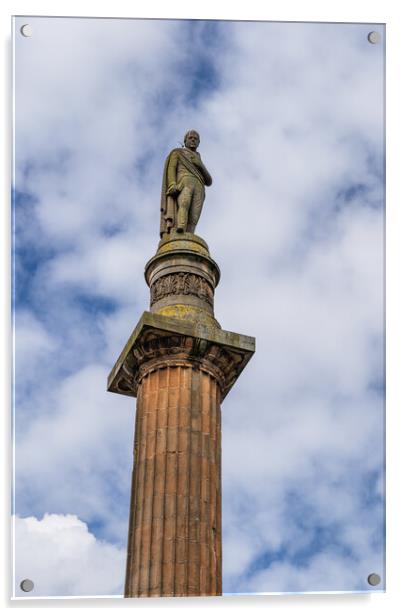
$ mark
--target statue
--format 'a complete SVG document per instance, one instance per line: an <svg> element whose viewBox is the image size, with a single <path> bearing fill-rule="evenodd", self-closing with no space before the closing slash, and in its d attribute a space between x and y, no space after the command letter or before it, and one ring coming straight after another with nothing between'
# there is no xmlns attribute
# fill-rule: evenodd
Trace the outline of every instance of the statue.
<svg viewBox="0 0 402 616"><path fill-rule="evenodd" d="M199 134L194 130L189 130L184 137L184 147L173 149L167 157L164 168L161 198L161 210L160 233L161 239L166 234L170 234L172 229L180 233L186 232L193 233L199 219L205 197L205 186L212 185L212 178L203 163L197 149L200 142Z"/></svg>

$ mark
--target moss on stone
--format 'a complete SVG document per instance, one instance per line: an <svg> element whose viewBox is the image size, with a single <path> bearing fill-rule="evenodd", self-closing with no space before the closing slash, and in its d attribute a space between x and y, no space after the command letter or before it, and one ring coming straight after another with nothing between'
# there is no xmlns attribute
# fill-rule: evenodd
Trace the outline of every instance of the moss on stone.
<svg viewBox="0 0 402 616"><path fill-rule="evenodd" d="M222 328L215 318L204 310L198 307L182 304L175 304L161 308L154 313L157 314L187 321L197 324L198 323L210 328Z"/></svg>

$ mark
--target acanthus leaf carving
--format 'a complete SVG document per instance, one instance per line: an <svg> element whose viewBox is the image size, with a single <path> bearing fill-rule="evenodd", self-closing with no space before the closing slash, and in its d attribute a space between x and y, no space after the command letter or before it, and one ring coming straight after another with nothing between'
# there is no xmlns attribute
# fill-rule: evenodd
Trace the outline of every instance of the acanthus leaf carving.
<svg viewBox="0 0 402 616"><path fill-rule="evenodd" d="M213 289L209 283L203 277L192 273L180 272L181 273L168 274L157 279L151 286L151 305L163 298L173 295L193 295L205 301L213 307Z"/></svg>

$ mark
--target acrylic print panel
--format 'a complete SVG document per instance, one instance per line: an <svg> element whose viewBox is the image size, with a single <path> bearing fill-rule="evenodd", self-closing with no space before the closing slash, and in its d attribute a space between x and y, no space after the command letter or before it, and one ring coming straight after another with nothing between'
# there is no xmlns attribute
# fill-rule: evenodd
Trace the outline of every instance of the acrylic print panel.
<svg viewBox="0 0 402 616"><path fill-rule="evenodd" d="M143 277L145 263L155 254L159 239L160 196L163 167L168 152L179 147L188 128L199 130L201 156L213 176L196 233L205 239L223 274L215 295L215 315L224 329L256 337L256 352L222 405L222 516L223 594L311 592L377 592L385 589L384 550L384 76L385 28L382 24L253 22L15 17L14 24L13 304L15 321L14 421L14 593L16 597L124 596L135 411L135 399L106 392L106 378L143 311L149 309L149 291ZM367 39L371 31L379 33L377 42Z"/></svg>

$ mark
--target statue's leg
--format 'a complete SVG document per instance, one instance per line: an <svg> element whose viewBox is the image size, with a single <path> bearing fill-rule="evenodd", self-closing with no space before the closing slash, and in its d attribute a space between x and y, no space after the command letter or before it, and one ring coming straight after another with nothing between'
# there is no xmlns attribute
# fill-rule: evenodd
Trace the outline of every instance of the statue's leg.
<svg viewBox="0 0 402 616"><path fill-rule="evenodd" d="M200 217L204 201L205 195L205 190L203 186L197 182L194 188L192 203L189 211L188 220L188 232L193 233Z"/></svg>
<svg viewBox="0 0 402 616"><path fill-rule="evenodd" d="M177 199L178 204L177 221L177 232L183 232L187 230L188 216L191 203L193 195L193 187L186 183L180 193Z"/></svg>

